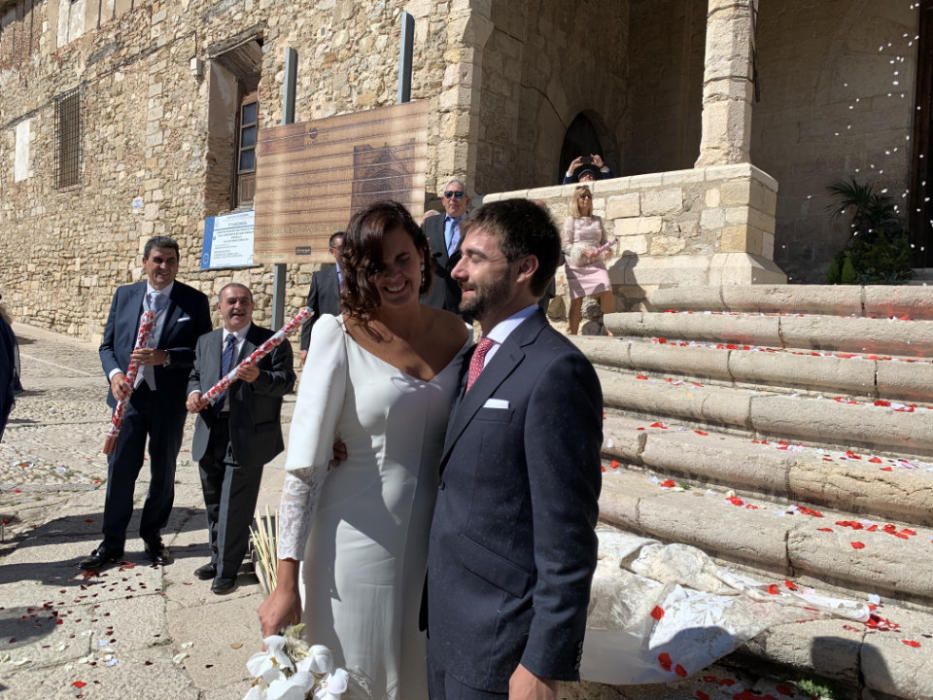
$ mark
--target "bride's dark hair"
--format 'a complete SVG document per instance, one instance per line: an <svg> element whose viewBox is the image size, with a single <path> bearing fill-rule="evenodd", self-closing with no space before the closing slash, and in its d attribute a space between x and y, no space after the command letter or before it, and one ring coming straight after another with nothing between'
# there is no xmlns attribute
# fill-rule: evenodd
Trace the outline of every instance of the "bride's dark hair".
<svg viewBox="0 0 933 700"><path fill-rule="evenodd" d="M344 281L344 287L341 297L342 306L347 315L358 319L364 323L371 319L373 311L380 306L380 296L373 279L383 268L383 239L390 231L401 229L410 236L421 257L423 266L419 294L426 292L431 285L430 252L427 238L405 207L397 202L388 200L376 202L355 213L348 224L340 257L340 264Z"/></svg>

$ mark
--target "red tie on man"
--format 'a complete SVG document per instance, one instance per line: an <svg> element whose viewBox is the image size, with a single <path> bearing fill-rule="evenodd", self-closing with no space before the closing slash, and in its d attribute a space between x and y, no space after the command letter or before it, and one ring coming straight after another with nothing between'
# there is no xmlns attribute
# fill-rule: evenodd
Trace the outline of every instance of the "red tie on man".
<svg viewBox="0 0 933 700"><path fill-rule="evenodd" d="M484 338L478 343L469 363L466 391L470 390L482 371L484 366L485 357L495 344L495 341L488 338Z"/></svg>

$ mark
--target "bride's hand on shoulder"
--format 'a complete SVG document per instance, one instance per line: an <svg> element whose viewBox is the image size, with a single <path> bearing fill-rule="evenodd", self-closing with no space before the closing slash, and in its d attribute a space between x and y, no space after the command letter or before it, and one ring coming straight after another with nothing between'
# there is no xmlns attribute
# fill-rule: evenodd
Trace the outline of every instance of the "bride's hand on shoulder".
<svg viewBox="0 0 933 700"><path fill-rule="evenodd" d="M301 618L301 603L299 594L297 590L287 590L278 586L263 602L259 607L258 613L263 637L279 634L288 626L300 622Z"/></svg>

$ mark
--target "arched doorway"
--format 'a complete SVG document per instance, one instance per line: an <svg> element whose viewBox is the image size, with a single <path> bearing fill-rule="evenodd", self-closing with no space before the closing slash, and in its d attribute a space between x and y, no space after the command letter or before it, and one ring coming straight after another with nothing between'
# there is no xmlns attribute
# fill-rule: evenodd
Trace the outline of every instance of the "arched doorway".
<svg viewBox="0 0 933 700"><path fill-rule="evenodd" d="M586 112L579 112L566 130L561 150L557 182L561 181L571 161L578 156L582 155L599 154L614 172L617 172L616 154L612 144L607 143L608 139L604 136L605 130L599 127L598 117L594 114Z"/></svg>

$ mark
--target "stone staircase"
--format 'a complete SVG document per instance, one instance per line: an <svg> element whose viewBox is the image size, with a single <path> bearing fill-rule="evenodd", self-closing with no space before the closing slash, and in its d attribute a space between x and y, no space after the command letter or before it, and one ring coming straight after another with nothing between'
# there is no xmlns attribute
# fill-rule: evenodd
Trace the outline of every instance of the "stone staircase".
<svg viewBox="0 0 933 700"><path fill-rule="evenodd" d="M574 339L598 369L606 406L602 521L658 540L696 545L715 558L769 580L793 580L840 596L879 602L873 618L867 625L831 620L781 626L760 635L723 663L770 668L774 677L827 679L838 688L837 699L933 698L933 291L920 287L762 286L660 289L648 294L640 311L608 315L603 322L614 337L578 337Z"/></svg>

